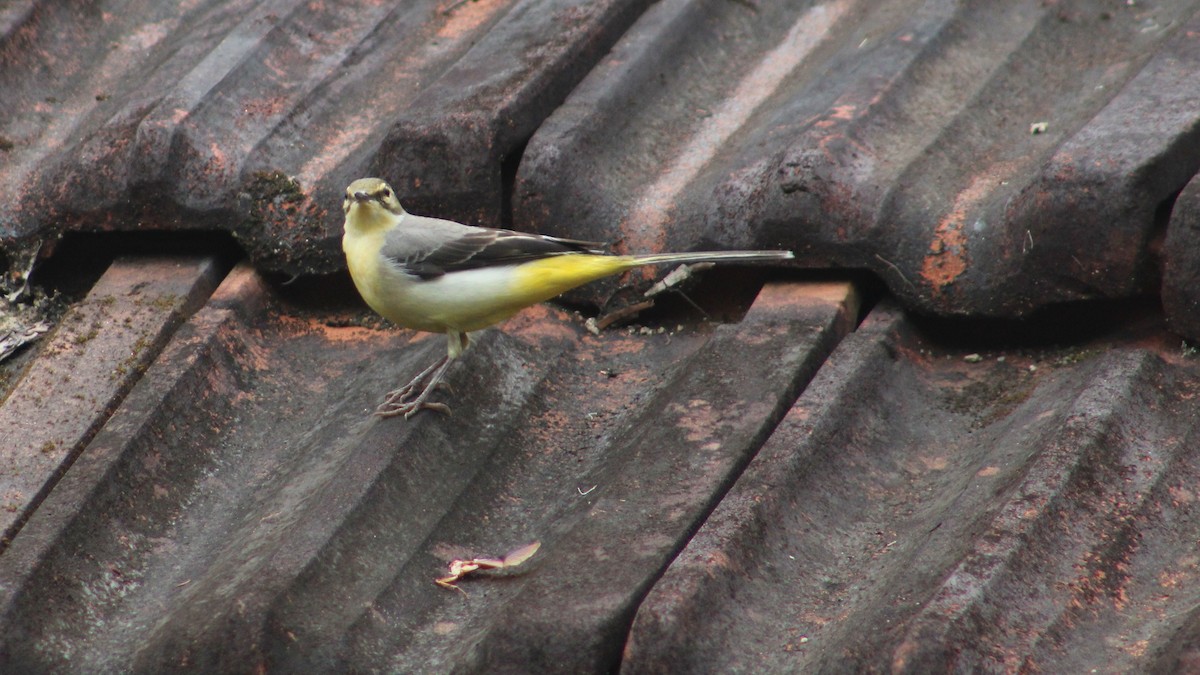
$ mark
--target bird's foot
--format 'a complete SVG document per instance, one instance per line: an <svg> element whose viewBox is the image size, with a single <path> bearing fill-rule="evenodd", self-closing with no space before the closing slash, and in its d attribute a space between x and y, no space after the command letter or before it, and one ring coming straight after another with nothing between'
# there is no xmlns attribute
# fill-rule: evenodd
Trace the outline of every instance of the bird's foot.
<svg viewBox="0 0 1200 675"><path fill-rule="evenodd" d="M446 403L428 401L432 393L440 387L450 387L441 381L449 364L449 357L444 357L432 366L423 371L406 385L388 393L383 402L377 408L374 414L381 417L394 417L402 414L407 420L422 409L432 410L449 415L452 411Z"/></svg>
<svg viewBox="0 0 1200 675"><path fill-rule="evenodd" d="M393 417L403 415L407 420L421 410L433 410L447 415L451 415L451 409L447 404L439 402L432 402L425 400L429 391L427 390L415 399L410 401L386 401L378 406L374 414L380 417Z"/></svg>

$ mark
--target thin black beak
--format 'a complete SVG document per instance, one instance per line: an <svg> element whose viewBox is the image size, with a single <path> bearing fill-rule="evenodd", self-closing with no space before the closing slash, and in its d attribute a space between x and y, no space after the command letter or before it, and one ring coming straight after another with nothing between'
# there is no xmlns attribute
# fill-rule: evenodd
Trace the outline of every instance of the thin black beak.
<svg viewBox="0 0 1200 675"><path fill-rule="evenodd" d="M369 201L373 198L368 194L362 191L358 191L353 194L354 200L358 202L364 202Z"/></svg>

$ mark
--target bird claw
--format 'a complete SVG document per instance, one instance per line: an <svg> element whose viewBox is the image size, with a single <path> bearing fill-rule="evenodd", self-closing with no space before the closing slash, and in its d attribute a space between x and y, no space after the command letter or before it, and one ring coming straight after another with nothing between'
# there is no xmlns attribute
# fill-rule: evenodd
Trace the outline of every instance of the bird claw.
<svg viewBox="0 0 1200 675"><path fill-rule="evenodd" d="M445 415L450 416L452 413L450 406L441 402L425 402L420 405L419 409L425 409L439 412ZM407 419L418 410L414 410L405 414L406 419Z"/></svg>
<svg viewBox="0 0 1200 675"><path fill-rule="evenodd" d="M388 393L383 403L378 406L374 414L381 417L392 417L402 415L407 419L423 409L436 411L447 415L451 415L451 408L445 403L428 401L427 399L438 387L440 383L434 383L418 393L417 388L411 384Z"/></svg>
<svg viewBox="0 0 1200 675"><path fill-rule="evenodd" d="M411 383L403 387L392 391L385 395L385 399L379 408L403 405L406 401L413 393L416 388Z"/></svg>
<svg viewBox="0 0 1200 675"><path fill-rule="evenodd" d="M400 403L389 402L385 401L373 412L377 416L386 418L403 415L407 420L421 410L430 410L450 415L452 410L447 404L439 402L417 401L412 401Z"/></svg>
<svg viewBox="0 0 1200 675"><path fill-rule="evenodd" d="M376 409L374 415L382 417L392 417L402 415L407 419L423 409L436 411L448 415L452 413L450 408L446 403L428 401L429 396L442 386L449 387L441 380L449 364L449 358L444 358L421 373L406 385L388 393L381 404Z"/></svg>

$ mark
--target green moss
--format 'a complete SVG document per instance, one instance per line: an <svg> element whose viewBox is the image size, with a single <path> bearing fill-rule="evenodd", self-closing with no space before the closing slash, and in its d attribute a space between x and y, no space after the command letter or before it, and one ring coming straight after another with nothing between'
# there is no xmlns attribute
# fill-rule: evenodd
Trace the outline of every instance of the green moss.
<svg viewBox="0 0 1200 675"><path fill-rule="evenodd" d="M114 368L112 376L115 379L120 378L132 371L139 370L139 362L141 353L151 344L148 336L142 335L133 345L130 355L123 360Z"/></svg>
<svg viewBox="0 0 1200 675"><path fill-rule="evenodd" d="M172 294L165 294L155 299L151 305L160 310L167 311L173 310L178 303L179 299L179 296Z"/></svg>
<svg viewBox="0 0 1200 675"><path fill-rule="evenodd" d="M289 223L296 221L305 208L307 197L298 181L280 171L264 171L253 173L241 191L238 201L246 211L248 217L232 232L235 238L244 238L253 239L258 235L252 234L263 228L268 223L284 222Z"/></svg>
<svg viewBox="0 0 1200 675"><path fill-rule="evenodd" d="M1068 351L1055 359L1052 363L1052 365L1060 367L1070 366L1080 363L1096 356L1103 352L1100 348L1091 347Z"/></svg>
<svg viewBox="0 0 1200 675"><path fill-rule="evenodd" d="M1186 359L1194 358L1200 355L1200 349L1188 343L1189 342L1185 340L1181 342L1180 352L1182 357Z"/></svg>
<svg viewBox="0 0 1200 675"><path fill-rule="evenodd" d="M286 204L301 202L305 199L305 195L298 180L278 170L256 172L252 174L245 188L253 202L256 210L265 211L273 207L277 208Z"/></svg>

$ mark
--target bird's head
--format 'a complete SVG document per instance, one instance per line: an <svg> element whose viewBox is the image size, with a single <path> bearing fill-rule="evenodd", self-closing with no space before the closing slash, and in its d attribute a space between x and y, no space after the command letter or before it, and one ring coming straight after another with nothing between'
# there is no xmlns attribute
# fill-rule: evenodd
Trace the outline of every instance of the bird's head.
<svg viewBox="0 0 1200 675"><path fill-rule="evenodd" d="M405 213L394 191L388 183L378 178L363 178L354 181L347 187L343 205L347 228L353 227L366 231L390 227Z"/></svg>

